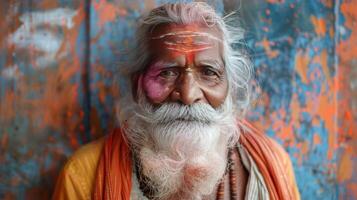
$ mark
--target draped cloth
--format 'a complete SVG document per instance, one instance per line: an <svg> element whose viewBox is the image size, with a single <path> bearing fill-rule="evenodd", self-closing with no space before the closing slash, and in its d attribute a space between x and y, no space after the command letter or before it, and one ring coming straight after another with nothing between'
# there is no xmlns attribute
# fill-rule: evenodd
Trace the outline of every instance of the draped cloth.
<svg viewBox="0 0 357 200"><path fill-rule="evenodd" d="M132 187L132 159L127 141L125 139L122 129L116 129L106 138L96 173L96 181L95 181L92 195L92 199L97 200L117 200L115 199L129 200ZM282 147L279 146L266 136L258 131L246 121L240 125L241 133L239 141L245 150L253 160L263 178L271 200L292 200L299 199L299 195L298 192L294 192L295 185L292 185L291 178L284 167L281 152L283 151L277 149Z"/></svg>
<svg viewBox="0 0 357 200"><path fill-rule="evenodd" d="M116 200L120 199L125 200L129 200L130 198L131 188L132 184L131 180L132 166L132 159L128 144L125 139L122 131L118 128L113 131L106 139L99 162L97 169L94 189L92 195L92 199L97 200Z"/></svg>
<svg viewBox="0 0 357 200"><path fill-rule="evenodd" d="M241 130L242 134L240 138L240 142L249 155L254 161L261 175L262 175L269 194L270 199L275 200L281 200L299 199L299 195L294 193L294 187L291 183L290 179L283 164L285 162L280 158L284 157L278 154L284 151L277 151L277 148L282 148L279 146L266 136L260 132L247 122L243 122L243 126L241 126Z"/></svg>

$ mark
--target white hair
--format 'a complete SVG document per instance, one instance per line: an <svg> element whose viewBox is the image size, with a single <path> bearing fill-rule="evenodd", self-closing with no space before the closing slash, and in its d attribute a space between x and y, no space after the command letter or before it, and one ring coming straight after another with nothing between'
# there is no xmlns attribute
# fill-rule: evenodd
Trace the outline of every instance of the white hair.
<svg viewBox="0 0 357 200"><path fill-rule="evenodd" d="M141 18L138 25L136 39L135 49L129 52L129 62L123 71L126 78L131 77L132 74L145 70L151 57L149 49L150 35L157 26L168 24L188 25L192 24L196 24L217 29L222 34L223 54L222 53L229 86L229 92L235 103L234 108L238 115L237 117L243 117L250 105L251 97L251 88L250 83L252 76L253 68L250 59L243 46L244 30L238 26L228 25L238 21L232 14L222 17L217 14L213 8L206 3L202 2L192 2L190 3L174 3L164 4L154 9L147 15ZM127 99L122 99L124 104L120 106L122 110L126 105ZM122 111L121 116L125 116L129 113ZM129 98L133 93L128 93L125 98ZM241 48L234 48L239 45Z"/></svg>

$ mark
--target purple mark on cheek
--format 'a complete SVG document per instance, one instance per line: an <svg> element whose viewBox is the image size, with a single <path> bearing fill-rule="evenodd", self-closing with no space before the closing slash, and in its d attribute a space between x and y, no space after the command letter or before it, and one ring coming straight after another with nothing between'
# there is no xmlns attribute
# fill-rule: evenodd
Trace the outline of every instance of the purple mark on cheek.
<svg viewBox="0 0 357 200"><path fill-rule="evenodd" d="M155 68L150 67L148 71L144 74L143 78L142 83L143 88L148 98L155 103L159 103L166 99L169 93L168 92L170 89L167 83L159 78L158 76L159 70Z"/></svg>

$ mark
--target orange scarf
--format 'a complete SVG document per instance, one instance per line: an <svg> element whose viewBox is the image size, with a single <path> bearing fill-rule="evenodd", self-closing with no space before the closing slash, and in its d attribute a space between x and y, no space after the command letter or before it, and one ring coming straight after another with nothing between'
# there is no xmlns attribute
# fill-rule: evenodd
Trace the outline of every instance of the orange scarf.
<svg viewBox="0 0 357 200"><path fill-rule="evenodd" d="M96 173L96 180L94 184L94 189L92 195L92 199L97 200L130 200L131 186L132 166L131 153L122 131L118 128L116 129L106 138L99 162Z"/></svg>
<svg viewBox="0 0 357 200"><path fill-rule="evenodd" d="M97 170L92 199L97 200L130 200L132 169L132 164L130 151L122 130L118 128L113 131L107 138L105 142ZM268 190L271 200L288 200L293 199L292 189L288 182L288 178L282 165L282 162L276 154L276 151L272 142L268 137L260 133L247 122L243 122L244 126L248 127L250 130L249 132L242 130L240 138L241 143L255 162L259 170L263 177Z"/></svg>
<svg viewBox="0 0 357 200"><path fill-rule="evenodd" d="M249 129L249 131L244 131L241 127L242 133L240 137L240 142L243 146L248 152L253 159L264 179L267 188L269 193L270 199L275 200L291 200L297 198L293 197L292 187L289 183L287 175L283 166L282 167L283 162L277 154L276 145L266 136L260 132L247 122L243 122L243 126Z"/></svg>

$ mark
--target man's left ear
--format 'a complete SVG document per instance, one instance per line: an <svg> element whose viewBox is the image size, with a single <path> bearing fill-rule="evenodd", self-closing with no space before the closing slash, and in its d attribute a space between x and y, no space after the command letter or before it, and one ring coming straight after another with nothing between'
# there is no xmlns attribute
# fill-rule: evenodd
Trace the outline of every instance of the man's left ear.
<svg viewBox="0 0 357 200"><path fill-rule="evenodd" d="M138 100L138 89L140 82L139 84L140 80L141 74L138 72L136 72L132 74L131 79L132 92L132 96L135 102L139 101Z"/></svg>

